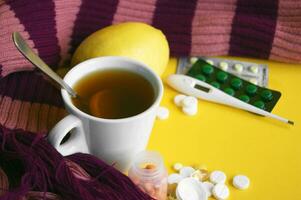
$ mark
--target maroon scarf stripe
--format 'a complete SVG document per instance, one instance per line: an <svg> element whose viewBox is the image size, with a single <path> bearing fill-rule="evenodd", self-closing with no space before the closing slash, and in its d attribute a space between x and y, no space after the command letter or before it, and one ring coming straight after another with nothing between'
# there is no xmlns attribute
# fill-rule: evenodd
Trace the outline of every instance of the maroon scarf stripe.
<svg viewBox="0 0 301 200"><path fill-rule="evenodd" d="M57 64L60 58L59 53L60 49L56 35L55 10L55 6L53 1L49 0L38 1L34 0L27 0L25 1L8 1L7 4L9 4L11 8L14 12L16 16L20 21L21 24L25 27L25 31L29 33L31 39L34 43L34 48L38 49L39 55L46 63L55 69L57 68Z"/></svg>
<svg viewBox="0 0 301 200"><path fill-rule="evenodd" d="M73 33L71 37L71 47L70 52L72 55L74 51L80 43L85 38L95 31L111 24L112 24L113 18L118 6L118 0L83 0L81 5L80 10L75 21L75 24L73 29Z"/></svg>
<svg viewBox="0 0 301 200"><path fill-rule="evenodd" d="M184 1L180 0L169 1L165 0L158 0L157 2L152 25L155 27L160 29L166 36L169 42L170 49L173 56L181 56L190 54L191 46L191 40L192 22L194 15L194 11L196 7L197 0ZM179 26L182 27L180 35L185 35L180 38L181 40L176 41L177 36L174 32L174 30L179 30ZM177 6L185 7L185 9L178 9ZM183 45L177 45L177 42Z"/></svg>
<svg viewBox="0 0 301 200"><path fill-rule="evenodd" d="M278 0L254 0L252 1L238 0L237 4L236 13L233 20L230 44L229 54L236 56L249 56L263 58L267 59L269 57L272 46L275 33L276 24L277 20L278 4ZM252 50L256 48L256 51Z"/></svg>
<svg viewBox="0 0 301 200"><path fill-rule="evenodd" d="M14 73L5 77L0 80L0 94L3 96L7 96L13 99L17 100L30 102L34 103L49 104L54 105L59 107L63 107L62 99L59 90L53 86L53 84L46 80L40 75L35 72L24 72L20 73Z"/></svg>

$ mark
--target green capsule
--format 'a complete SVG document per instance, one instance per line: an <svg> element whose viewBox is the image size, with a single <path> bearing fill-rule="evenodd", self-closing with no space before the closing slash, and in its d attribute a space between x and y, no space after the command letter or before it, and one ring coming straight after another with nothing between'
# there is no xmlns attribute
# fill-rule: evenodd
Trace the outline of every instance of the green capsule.
<svg viewBox="0 0 301 200"><path fill-rule="evenodd" d="M249 84L248 86L247 84L246 91L249 95L254 95L257 91L257 86L253 85L254 84Z"/></svg>
<svg viewBox="0 0 301 200"><path fill-rule="evenodd" d="M239 99L247 103L250 101L250 97L247 95L242 95L238 97L240 98Z"/></svg>
<svg viewBox="0 0 301 200"><path fill-rule="evenodd" d="M237 90L238 89L242 86L243 83L241 79L237 78L233 78L231 81L231 86L235 89Z"/></svg>
<svg viewBox="0 0 301 200"><path fill-rule="evenodd" d="M264 90L261 92L261 96L264 101L268 101L272 100L273 96L273 93L269 90Z"/></svg>
<svg viewBox="0 0 301 200"><path fill-rule="evenodd" d="M205 81L206 81L206 77L205 76L201 74L198 74L194 77L197 78L198 80Z"/></svg>
<svg viewBox="0 0 301 200"><path fill-rule="evenodd" d="M223 83L227 80L228 76L228 74L224 72L221 71L217 73L217 80L222 83Z"/></svg>
<svg viewBox="0 0 301 200"><path fill-rule="evenodd" d="M214 81L210 83L211 85L219 89L220 88L220 84L218 82Z"/></svg>
<svg viewBox="0 0 301 200"><path fill-rule="evenodd" d="M225 92L230 95L233 96L234 96L235 92L232 88L225 88L224 91Z"/></svg>
<svg viewBox="0 0 301 200"><path fill-rule="evenodd" d="M253 105L261 109L264 109L265 107L265 103L264 102L259 100L259 101L254 102L254 104Z"/></svg>
<svg viewBox="0 0 301 200"><path fill-rule="evenodd" d="M209 75L213 73L214 72L214 68L210 65L204 65L202 68L202 73L206 75Z"/></svg>

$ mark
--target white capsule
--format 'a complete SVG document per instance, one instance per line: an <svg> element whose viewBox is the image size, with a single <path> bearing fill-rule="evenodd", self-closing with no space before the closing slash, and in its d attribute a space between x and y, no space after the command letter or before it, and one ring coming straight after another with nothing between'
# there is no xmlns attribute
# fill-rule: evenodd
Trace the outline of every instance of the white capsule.
<svg viewBox="0 0 301 200"><path fill-rule="evenodd" d="M176 192L177 199L182 200L206 200L208 199L207 196L205 189L203 187L200 183L200 182L192 178L186 178L179 182L179 183L177 187Z"/></svg>
<svg viewBox="0 0 301 200"><path fill-rule="evenodd" d="M192 96L189 96L185 97L182 101L182 105L185 107L189 107L197 105L197 101L198 102L196 98Z"/></svg>
<svg viewBox="0 0 301 200"><path fill-rule="evenodd" d="M253 78L249 79L249 81L250 82L256 85L258 84L258 80L256 78Z"/></svg>
<svg viewBox="0 0 301 200"><path fill-rule="evenodd" d="M177 171L178 171L184 166L180 163L176 163L173 165L173 169Z"/></svg>
<svg viewBox="0 0 301 200"><path fill-rule="evenodd" d="M190 177L195 171L195 169L191 167L187 166L186 167L182 167L179 172L180 175L185 178L188 177Z"/></svg>
<svg viewBox="0 0 301 200"><path fill-rule="evenodd" d="M206 181L207 182L200 183L202 184L204 189L205 189L207 196L208 197L212 196L212 190L214 186L215 185L210 182Z"/></svg>
<svg viewBox="0 0 301 200"><path fill-rule="evenodd" d="M212 65L214 65L214 62L212 60L208 59L207 58L206 62Z"/></svg>
<svg viewBox="0 0 301 200"><path fill-rule="evenodd" d="M169 110L165 107L159 107L157 111L157 115L156 115L158 119L163 120L170 118L169 117Z"/></svg>
<svg viewBox="0 0 301 200"><path fill-rule="evenodd" d="M219 66L222 70L227 71L229 64L226 62L223 61L219 63Z"/></svg>
<svg viewBox="0 0 301 200"><path fill-rule="evenodd" d="M217 184L213 187L212 192L212 193L215 198L219 200L224 200L228 198L230 194L229 190L227 186L223 184Z"/></svg>
<svg viewBox="0 0 301 200"><path fill-rule="evenodd" d="M183 107L182 108L183 113L187 114L185 115L193 116L197 114L198 110L198 108L196 104L195 106Z"/></svg>
<svg viewBox="0 0 301 200"><path fill-rule="evenodd" d="M250 184L250 181L248 177L243 175L236 175L233 179L233 186L237 188L238 189L243 190L248 188Z"/></svg>
<svg viewBox="0 0 301 200"><path fill-rule="evenodd" d="M183 100L188 96L181 94L177 95L174 97L174 102L177 106L181 107L179 106L183 106L182 105Z"/></svg>
<svg viewBox="0 0 301 200"><path fill-rule="evenodd" d="M221 183L225 183L226 179L226 176L224 172L220 171L216 170L218 171L215 171L211 172L210 176L209 177L210 181L215 184Z"/></svg>
<svg viewBox="0 0 301 200"><path fill-rule="evenodd" d="M198 57L191 57L190 59L190 63L193 64L198 60Z"/></svg>
<svg viewBox="0 0 301 200"><path fill-rule="evenodd" d="M237 63L234 65L234 69L238 72L241 73L243 70L243 65L239 63Z"/></svg>
<svg viewBox="0 0 301 200"><path fill-rule="evenodd" d="M169 185L170 184L175 184L176 182L176 184L180 182L183 178L184 177L176 173L172 173L174 174L170 174L167 179Z"/></svg>
<svg viewBox="0 0 301 200"><path fill-rule="evenodd" d="M257 74L259 70L259 67L257 65L253 65L249 67L249 70L253 73Z"/></svg>

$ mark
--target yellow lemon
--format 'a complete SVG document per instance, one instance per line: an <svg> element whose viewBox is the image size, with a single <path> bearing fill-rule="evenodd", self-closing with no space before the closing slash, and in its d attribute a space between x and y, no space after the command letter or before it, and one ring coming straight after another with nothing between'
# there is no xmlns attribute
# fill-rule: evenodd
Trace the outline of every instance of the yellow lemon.
<svg viewBox="0 0 301 200"><path fill-rule="evenodd" d="M127 22L109 26L95 32L86 38L79 46L76 50L72 59L72 67L78 63L91 58L105 56L122 56L131 58L142 62L152 68L158 75L162 75L169 60L169 47L165 36L161 31L147 24L136 22Z"/></svg>

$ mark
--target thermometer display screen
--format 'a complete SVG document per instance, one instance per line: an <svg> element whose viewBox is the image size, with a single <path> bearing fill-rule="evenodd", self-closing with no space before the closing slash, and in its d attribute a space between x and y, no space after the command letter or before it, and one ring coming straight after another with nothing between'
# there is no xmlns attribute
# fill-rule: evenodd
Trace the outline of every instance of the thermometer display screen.
<svg viewBox="0 0 301 200"><path fill-rule="evenodd" d="M210 89L197 84L195 84L194 88L208 93L210 90Z"/></svg>

